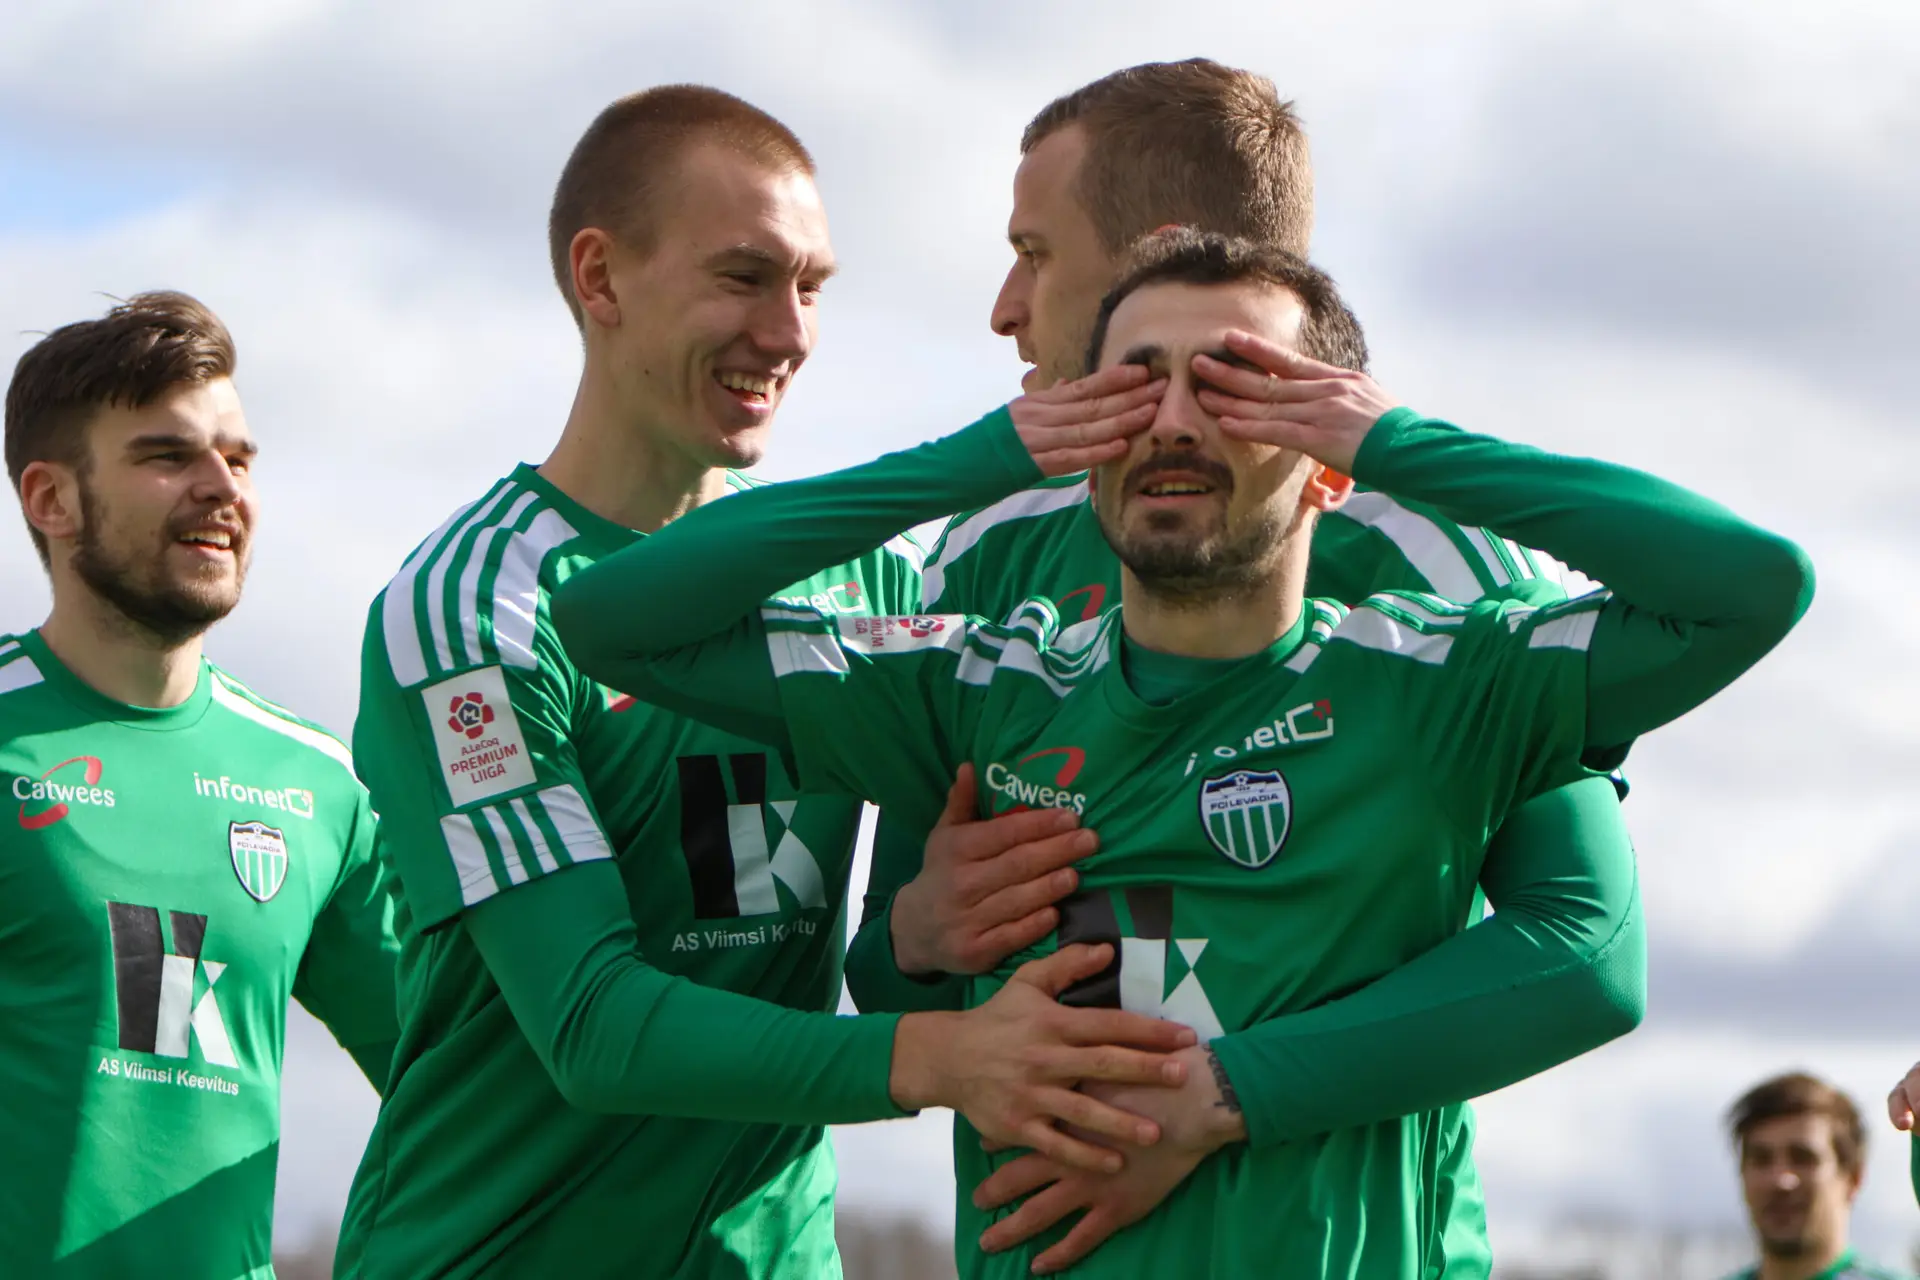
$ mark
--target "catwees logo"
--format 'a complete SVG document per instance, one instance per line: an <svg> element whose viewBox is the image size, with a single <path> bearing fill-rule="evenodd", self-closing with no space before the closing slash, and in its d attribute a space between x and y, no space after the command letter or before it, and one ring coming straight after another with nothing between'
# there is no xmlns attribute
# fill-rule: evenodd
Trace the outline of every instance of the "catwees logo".
<svg viewBox="0 0 1920 1280"><path fill-rule="evenodd" d="M31 831L46 828L68 817L75 806L115 807L114 791L99 786L104 770L102 759L91 756L77 756L55 765L37 779L15 776L10 787L13 797L19 801L18 820L21 828Z"/></svg>

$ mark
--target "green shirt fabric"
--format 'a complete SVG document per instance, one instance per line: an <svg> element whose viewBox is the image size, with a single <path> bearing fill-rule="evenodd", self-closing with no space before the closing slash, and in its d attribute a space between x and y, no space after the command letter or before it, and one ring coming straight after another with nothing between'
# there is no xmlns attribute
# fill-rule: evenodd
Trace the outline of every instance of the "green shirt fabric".
<svg viewBox="0 0 1920 1280"><path fill-rule="evenodd" d="M1429 596L1381 595L1352 611L1312 600L1292 634L1208 686L1157 709L1142 702L1120 675L1118 613L1066 623L1042 600L1002 627L952 615L846 621L770 602L753 618L737 616L764 576L1029 483L1033 472L1002 413L947 441L680 521L654 541L577 577L555 603L561 635L586 670L693 715L721 715L793 756L803 779L853 789L929 826L959 760L974 761L991 810L1070 803L1104 834L1101 852L1083 863L1083 909L1069 912L1057 939L1115 938L1118 964L1076 997L1175 1017L1214 1037L1238 1087L1257 1050L1228 1057L1269 1026L1364 986L1461 932L1491 826L1523 799L1579 776L1589 747L1618 745L1685 708L1648 673L1665 670L1686 690L1716 689L1782 635L1804 607L1809 582L1798 550L1651 476L1507 446L1397 412L1377 426L1361 456L1381 485L1423 483L1461 506L1453 519L1494 526L1544 481L1562 507L1590 513L1533 541L1616 584L1616 592L1538 608L1507 598L1465 608ZM1310 1117L1335 1111L1332 1097L1292 1118L1315 1136L1291 1144L1258 1140L1288 1122L1248 1119L1256 1144L1216 1156L1151 1216L1083 1264L1084 1275L1176 1274L1204 1255L1218 1268L1348 1276L1430 1275L1440 1197L1433 1173L1449 1134L1443 1117L1404 1092L1339 1095L1379 1118L1330 1133ZM962 1197L959 1234L967 1274L1024 1274L1028 1250L986 1259L966 1247L983 1222ZM697 571L707 591L701 608L666 618L624 604L687 583ZM1614 550L1606 531L1640 518L1664 546L1659 571ZM956 1173L967 1188L991 1167L962 1125L956 1131ZM1716 576L1690 610L1684 583L1701 571ZM970 986L981 999L1025 956ZM859 736L819 731L851 717L864 726ZM1480 1069L1513 1053L1510 1043L1484 1053ZM1465 466L1482 478L1476 489L1451 474ZM752 544L757 565L727 553Z"/></svg>
<svg viewBox="0 0 1920 1280"><path fill-rule="evenodd" d="M1849 1248L1830 1266L1808 1280L1912 1280L1911 1273L1889 1269L1861 1259ZM1760 1270L1757 1265L1728 1276L1725 1280L1759 1280Z"/></svg>
<svg viewBox="0 0 1920 1280"><path fill-rule="evenodd" d="M353 1186L335 1267L340 1276L736 1277L755 1280L835 1275L832 1154L821 1125L899 1115L888 1093L894 1017L838 1018L847 882L860 801L848 792L797 789L788 768L760 743L662 711L593 682L567 659L547 616L551 594L580 569L644 539L588 512L524 465L452 517L414 553L372 607L363 654L358 761L383 817L381 851L398 873L401 1037L391 1086ZM837 616L895 612L918 598L918 548L900 541L798 578L778 594Z"/></svg>
<svg viewBox="0 0 1920 1280"><path fill-rule="evenodd" d="M386 1080L397 1033L391 900L373 857L375 819L343 744L203 660L192 695L175 707L152 709L121 705L79 680L34 633L0 637L0 769L12 809L0 831L0 1126L6 1154L0 1185L0 1266L8 1275L269 1277L287 1000L297 999L326 1024L378 1089Z"/></svg>

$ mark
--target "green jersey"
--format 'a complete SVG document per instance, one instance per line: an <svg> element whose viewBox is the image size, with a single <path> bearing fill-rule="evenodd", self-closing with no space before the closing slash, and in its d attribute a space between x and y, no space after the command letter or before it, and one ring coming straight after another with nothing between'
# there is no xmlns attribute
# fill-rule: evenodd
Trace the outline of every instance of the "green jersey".
<svg viewBox="0 0 1920 1280"><path fill-rule="evenodd" d="M1069 997L1179 1018L1208 1035L1244 1106L1249 1143L1217 1153L1148 1217L1095 1252L1082 1275L1249 1274L1408 1280L1434 1273L1448 1215L1443 1107L1553 1065L1599 1041L1572 1034L1584 1018L1529 971L1542 953L1503 919L1463 929L1490 829L1536 792L1561 797L1605 781L1570 786L1590 749L1610 750L1694 707L1763 656L1806 609L1812 578L1800 551L1697 496L1636 472L1491 441L1396 409L1370 431L1354 466L1363 481L1441 507L1456 524L1498 527L1611 582L1615 590L1537 607L1508 597L1464 607L1421 594L1376 595L1347 613L1336 602L1310 601L1288 635L1169 700L1141 698L1118 616L1063 621L1045 599L1023 606L1005 626L953 615L838 619L766 598L779 580L938 512L994 501L1031 482L1033 467L1004 412L950 438L828 477L782 485L689 517L572 581L555 604L570 650L591 670L664 704L727 718L794 757L809 784L854 788L916 824L931 826L958 763L974 764L988 809L1070 806L1103 834L1059 934L1117 942L1114 967ZM967 1275L1025 1274L1031 1248L986 1259L970 1243L984 1222L962 1195L958 1247ZM674 616L634 608L631 601L700 585L703 599ZM1630 903L1597 940L1597 956L1635 947ZM964 1193L991 1165L963 1132L954 1152ZM858 718L861 735L824 733L821 716ZM976 1000L1005 980L1007 969L971 983Z"/></svg>
<svg viewBox="0 0 1920 1280"><path fill-rule="evenodd" d="M1006 619L1029 597L1044 597L1067 620L1084 622L1120 598L1120 565L1098 527L1085 473L1051 480L949 522L926 565L923 603L927 611ZM1351 604L1381 591L1403 590L1434 594L1468 604L1494 593L1523 595L1540 603L1595 590L1600 585L1548 555L1477 527L1463 528L1429 505L1363 489L1316 522L1307 593ZM1451 1280L1471 1280L1488 1275L1491 1263L1478 1176L1472 1160L1473 1116L1468 1103L1448 1107L1450 1132L1439 1159L1445 1243L1437 1249L1435 1273ZM887 930L884 912L900 879L887 858L877 858L861 928ZM886 965L890 960L890 938L864 938L849 964ZM1469 918L1479 918L1481 903L1470 904Z"/></svg>
<svg viewBox="0 0 1920 1280"><path fill-rule="evenodd" d="M372 858L374 819L343 744L203 661L192 696L170 709L120 705L79 680L32 633L0 638L0 771L12 806L0 830L0 1131L6 1134L5 1192L0 1195L0 1248L8 1275L173 1275L216 1278L269 1276L286 1001L299 998L354 1054L377 1085L383 1083L396 1032L391 901Z"/></svg>
<svg viewBox="0 0 1920 1280"><path fill-rule="evenodd" d="M382 847L399 873L402 1037L394 1079L352 1191L337 1267L342 1275L406 1277L489 1275L813 1277L838 1274L831 1209L835 1181L830 1146L818 1124L746 1124L570 1105L525 1029L529 1010L510 1008L463 914L573 868L613 867L643 962L665 975L816 1015L836 1009L841 986L845 895L860 806L851 794L797 790L782 759L760 744L633 701L582 676L552 634L547 597L573 574L641 538L584 509L524 465L442 526L411 557L371 608L355 742L383 821ZM797 605L839 617L895 612L917 600L919 552L899 540L853 562L814 574L783 593ZM524 944L559 951L573 942L563 933ZM882 1082L892 1036L887 1022L877 1043Z"/></svg>
<svg viewBox="0 0 1920 1280"><path fill-rule="evenodd" d="M1847 1249L1831 1266L1812 1276L1808 1280L1911 1280L1911 1273L1882 1267L1858 1257L1853 1250ZM1759 1280L1759 1268L1755 1266L1730 1275L1726 1280Z"/></svg>
<svg viewBox="0 0 1920 1280"><path fill-rule="evenodd" d="M1119 612L1065 627L1043 601L999 627L951 615L835 625L806 610L766 609L767 639L801 773L903 804L925 803L926 780L970 759L996 810L1070 806L1103 835L1100 851L1078 864L1083 888L1064 908L1057 941L1113 941L1117 964L1068 998L1170 1017L1210 1039L1322 1003L1384 975L1458 932L1465 919L1488 835L1513 802L1579 776L1585 712L1585 647L1601 602L1595 597L1535 610L1508 601L1463 608L1431 596L1377 595L1352 611L1315 600L1287 638L1197 691L1157 708L1139 700L1122 674ZM1156 1211L1155 1230L1122 1234L1081 1266L1087 1276L1181 1275L1209 1257L1215 1274L1315 1274L1326 1256L1347 1259L1352 1276L1422 1275L1434 1234L1432 1176L1453 1125L1434 1111L1208 1161ZM886 754L857 751L809 726L844 715L896 747ZM963 1124L955 1133L956 1178L969 1189L996 1163ZM972 1275L1025 1275L1027 1258L973 1256ZM973 982L972 1003L986 999L1030 953ZM989 1223L962 1196L958 1233L971 1238Z"/></svg>

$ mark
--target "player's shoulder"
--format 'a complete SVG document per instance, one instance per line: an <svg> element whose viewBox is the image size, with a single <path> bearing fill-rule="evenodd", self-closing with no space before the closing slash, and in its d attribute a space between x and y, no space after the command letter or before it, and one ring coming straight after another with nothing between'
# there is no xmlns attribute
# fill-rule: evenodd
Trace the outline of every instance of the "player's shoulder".
<svg viewBox="0 0 1920 1280"><path fill-rule="evenodd" d="M1836 1274L1835 1280L1914 1280L1912 1272L1885 1267L1863 1259L1856 1259Z"/></svg>
<svg viewBox="0 0 1920 1280"><path fill-rule="evenodd" d="M1022 601L1002 623L975 618L965 619L976 652L991 660L991 669L978 672L983 683L1003 678L1015 681L1036 681L1055 697L1062 697L1103 670L1113 658L1122 621L1118 604L1091 618L1065 623L1051 601L1038 597Z"/></svg>
<svg viewBox="0 0 1920 1280"><path fill-rule="evenodd" d="M1528 648L1586 649L1607 593L1595 592L1568 600L1558 595L1542 604L1534 592L1514 587L1463 604L1429 592L1395 590L1377 592L1356 604L1334 630L1330 639L1392 658L1437 666L1446 664L1461 641L1521 637Z"/></svg>
<svg viewBox="0 0 1920 1280"><path fill-rule="evenodd" d="M1370 576L1382 586L1418 581L1426 591L1449 600L1468 602L1515 587L1550 586L1571 597L1586 594L1600 585L1553 557L1478 527L1460 525L1429 505L1403 500L1378 490L1356 490L1341 507L1325 516L1314 543L1315 557L1354 558L1368 562L1353 566L1363 581Z"/></svg>
<svg viewBox="0 0 1920 1280"><path fill-rule="evenodd" d="M342 740L320 725L262 696L232 673L209 661L207 665L212 703L224 713L283 740L283 745L297 754L326 761L344 771L345 777L358 787L350 750Z"/></svg>
<svg viewBox="0 0 1920 1280"><path fill-rule="evenodd" d="M44 677L25 644L22 637L16 634L0 634L0 701L19 695L44 683Z"/></svg>
<svg viewBox="0 0 1920 1280"><path fill-rule="evenodd" d="M534 639L542 617L541 600L556 584L553 562L583 535L567 505L530 468L521 467L495 483L478 499L459 508L413 550L374 602L369 622L397 685L405 689L478 666L538 667Z"/></svg>
<svg viewBox="0 0 1920 1280"><path fill-rule="evenodd" d="M988 543L995 558L1013 553L1029 539L1049 539L1057 536L1060 527L1087 516L1090 510L1087 472L1048 479L990 505L957 514L948 521L927 559L925 596L930 601L938 599L945 578L955 565Z"/></svg>

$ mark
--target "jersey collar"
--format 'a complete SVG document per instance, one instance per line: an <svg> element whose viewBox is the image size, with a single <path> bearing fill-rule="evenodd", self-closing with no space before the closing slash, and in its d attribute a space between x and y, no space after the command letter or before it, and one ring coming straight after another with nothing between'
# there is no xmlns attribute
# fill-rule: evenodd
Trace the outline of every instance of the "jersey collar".
<svg viewBox="0 0 1920 1280"><path fill-rule="evenodd" d="M1263 692L1284 693L1299 676L1284 665L1304 643L1315 611L1311 601L1303 600L1300 614L1288 631L1266 648L1234 663L1221 665L1215 677L1158 707L1144 702L1127 683L1122 662L1124 618L1120 608L1115 608L1113 621L1103 642L1107 645L1107 659L1100 683L1111 711L1122 720L1145 727L1186 716L1196 708L1209 709L1219 705L1221 690L1229 685L1242 690L1250 682L1259 682Z"/></svg>
<svg viewBox="0 0 1920 1280"><path fill-rule="evenodd" d="M204 656L200 659L196 684L190 695L177 706L154 708L123 703L109 697L82 680L55 656L36 629L18 637L47 685L67 701L96 718L148 730L167 730L187 727L197 723L204 714L211 700L211 677L209 664Z"/></svg>

